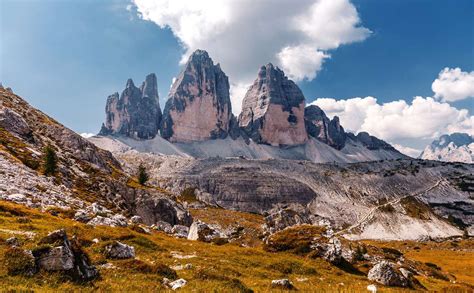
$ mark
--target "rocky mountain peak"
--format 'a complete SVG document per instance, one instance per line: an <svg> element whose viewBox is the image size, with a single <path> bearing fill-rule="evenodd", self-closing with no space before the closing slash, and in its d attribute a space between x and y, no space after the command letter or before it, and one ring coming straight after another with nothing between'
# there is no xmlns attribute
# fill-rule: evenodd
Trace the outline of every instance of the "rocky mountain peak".
<svg viewBox="0 0 474 293"><path fill-rule="evenodd" d="M140 88L135 86L132 79L127 79L126 87L123 91L120 96L117 92L111 95L107 98L106 109L106 121L103 125L99 134L104 135L122 135L139 139L147 139L154 138L158 133L162 115L159 103L159 99L157 87L156 74L149 74Z"/></svg>
<svg viewBox="0 0 474 293"><path fill-rule="evenodd" d="M430 160L435 160L455 162L474 163L474 138L470 135L466 133L453 133L451 134L447 134L440 136L440 138L434 141L424 149L419 158Z"/></svg>
<svg viewBox="0 0 474 293"><path fill-rule="evenodd" d="M257 78L249 89L244 98L242 106L242 111L239 117L239 124L255 142L273 145L295 145L305 143L307 138L304 122L304 113L305 99L303 94L297 85L286 77L283 71L270 63L261 67L258 73Z"/></svg>
<svg viewBox="0 0 474 293"><path fill-rule="evenodd" d="M142 84L140 89L142 93L142 97L148 97L156 99L158 102L159 98L158 93L157 79L156 74L152 73L148 75L147 75L145 80ZM159 102L158 105L159 107Z"/></svg>
<svg viewBox="0 0 474 293"><path fill-rule="evenodd" d="M200 141L218 138L225 138L229 132L229 126L232 115L229 91L229 83L228 78L217 63L215 66L213 61L209 56L207 52L203 50L197 50L191 56L173 85L167 102L164 110L161 135L172 142L183 142Z"/></svg>
<svg viewBox="0 0 474 293"><path fill-rule="evenodd" d="M346 135L344 129L340 124L339 118L336 116L331 120L328 118L322 109L315 105L311 105L306 107L304 116L306 129L309 135L316 138L321 141L339 150L345 146Z"/></svg>

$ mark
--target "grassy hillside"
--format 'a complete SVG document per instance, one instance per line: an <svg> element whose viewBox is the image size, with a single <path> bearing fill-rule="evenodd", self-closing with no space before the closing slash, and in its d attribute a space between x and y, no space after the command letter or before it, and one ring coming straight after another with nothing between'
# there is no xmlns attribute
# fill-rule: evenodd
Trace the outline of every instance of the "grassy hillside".
<svg viewBox="0 0 474 293"><path fill-rule="evenodd" d="M55 210L56 216L0 200L0 291L12 290L57 291L71 290L92 291L118 291L127 292L168 290L161 285L162 276L170 274L161 268L165 266L174 267L179 265L192 264L192 269L176 269L177 277L186 279L189 283L180 291L209 292L247 292L247 288L259 292L271 291L270 282L274 279L288 277L299 291L353 292L358 291L367 291L366 287L371 283L364 275L350 272L336 267L319 258L312 258L308 255L285 252L269 252L256 242L256 247L245 248L235 244L218 245L173 238L159 232L148 234L140 233L134 228L93 227L70 220L67 212L62 213ZM37 245L38 240L49 232L63 227L70 237L76 234L93 263L99 268L101 277L93 282L80 284L66 278L60 273L41 272L31 277L9 275L4 261L9 248L5 241L9 237L15 236L19 238L23 248L31 249ZM446 280L434 277L424 278L418 277L421 284L430 290L474 289L474 274L467 269L474 266L474 240L463 240L454 244L449 242L440 244L430 242L419 244L408 242L367 242L367 246L380 247L393 247L403 252L407 257L441 267L443 273L449 276ZM106 260L101 252L104 246L112 240L117 240L135 247L137 258L133 260ZM212 211L212 214L201 214L202 218L212 216L225 218L227 222L239 221L248 229L255 227L256 217L232 212L227 214L222 211ZM379 292L401 291L400 289L388 288L377 285ZM100 266L109 262L115 268L109 269ZM93 239L99 239L99 243L94 243Z"/></svg>

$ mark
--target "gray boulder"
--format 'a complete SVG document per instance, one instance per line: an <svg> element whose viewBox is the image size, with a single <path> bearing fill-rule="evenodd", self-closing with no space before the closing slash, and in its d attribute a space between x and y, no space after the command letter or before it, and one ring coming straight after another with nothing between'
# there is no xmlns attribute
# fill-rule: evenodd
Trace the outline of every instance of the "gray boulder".
<svg viewBox="0 0 474 293"><path fill-rule="evenodd" d="M16 112L8 108L2 108L0 104L0 126L6 130L14 134L24 138L32 138L32 132L26 121Z"/></svg>
<svg viewBox="0 0 474 293"><path fill-rule="evenodd" d="M294 287L292 283L289 279L278 279L276 280L272 280L271 285L272 288L287 289L287 290L295 288Z"/></svg>
<svg viewBox="0 0 474 293"><path fill-rule="evenodd" d="M41 246L33 250L33 255L39 268L48 271L62 271L74 277L74 279L83 281L87 280L91 280L99 276L98 272L95 267L91 265L88 257L82 250L76 238L72 238L70 242L65 231L61 229L52 232L45 237L40 242Z"/></svg>
<svg viewBox="0 0 474 293"><path fill-rule="evenodd" d="M172 233L175 237L182 238L187 238L189 233L189 227L181 225L174 225L171 231L171 235Z"/></svg>
<svg viewBox="0 0 474 293"><path fill-rule="evenodd" d="M220 234L215 230L209 226L205 223L198 220L197 220L190 226L188 236L187 235L188 240L196 240L206 242L208 242L215 238L220 236Z"/></svg>
<svg viewBox="0 0 474 293"><path fill-rule="evenodd" d="M114 259L125 259L134 258L135 256L135 251L134 247L128 245L120 242L118 241L114 241L106 246L104 250L104 254L107 258Z"/></svg>
<svg viewBox="0 0 474 293"><path fill-rule="evenodd" d="M384 260L376 264L368 273L368 279L379 283L388 286L408 287L410 281L400 273L395 267L393 263Z"/></svg>

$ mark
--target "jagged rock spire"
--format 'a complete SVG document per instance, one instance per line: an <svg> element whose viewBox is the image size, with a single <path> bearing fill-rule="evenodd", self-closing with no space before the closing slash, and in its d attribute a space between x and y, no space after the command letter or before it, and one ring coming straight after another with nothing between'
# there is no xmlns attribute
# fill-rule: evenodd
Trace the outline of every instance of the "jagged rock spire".
<svg viewBox="0 0 474 293"><path fill-rule="evenodd" d="M150 139L155 137L158 133L162 115L159 100L156 75L153 73L148 75L140 88L135 87L132 79L127 79L126 87L120 96L117 92L111 95L107 98L106 111L106 119L99 134L102 135L122 135L139 139Z"/></svg>
<svg viewBox="0 0 474 293"><path fill-rule="evenodd" d="M221 69L219 64L215 65L205 50L197 50L190 57L184 68L172 86L163 114L162 129L161 133L163 137L173 142L184 142L199 141L218 138L225 138L229 132L229 126L232 116L228 78Z"/></svg>

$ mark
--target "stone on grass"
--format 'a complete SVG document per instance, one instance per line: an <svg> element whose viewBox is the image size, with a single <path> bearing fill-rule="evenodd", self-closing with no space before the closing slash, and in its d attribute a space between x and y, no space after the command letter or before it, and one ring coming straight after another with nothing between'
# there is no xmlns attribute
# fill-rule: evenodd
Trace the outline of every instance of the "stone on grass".
<svg viewBox="0 0 474 293"><path fill-rule="evenodd" d="M125 259L134 258L135 256L135 251L134 247L128 245L120 242L118 241L114 241L106 246L104 252L104 253L107 258L114 259Z"/></svg>
<svg viewBox="0 0 474 293"><path fill-rule="evenodd" d="M409 284L408 279L403 276L394 266L392 263L384 260L376 264L368 273L368 279L379 283L388 286L407 287Z"/></svg>

